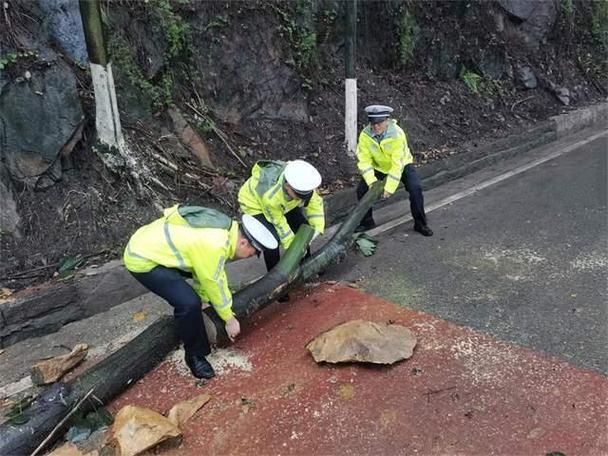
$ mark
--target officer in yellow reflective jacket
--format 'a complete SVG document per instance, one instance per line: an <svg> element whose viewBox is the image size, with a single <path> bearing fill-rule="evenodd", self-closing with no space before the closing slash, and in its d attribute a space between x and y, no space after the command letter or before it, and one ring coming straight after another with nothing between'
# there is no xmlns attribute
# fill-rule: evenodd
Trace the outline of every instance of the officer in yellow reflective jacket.
<svg viewBox="0 0 608 456"><path fill-rule="evenodd" d="M283 248L287 249L290 245L294 238L294 234L302 223L307 223L315 229L315 237L323 232L325 227L325 221L323 201L316 191L317 187L321 184L321 176L314 166L302 160L287 161L258 161L252 169L251 177L244 183L239 192L238 197L239 204L242 212L253 216L267 227L275 236ZM279 247L273 250L268 249L263 253L268 271L280 260Z"/></svg>
<svg viewBox="0 0 608 456"><path fill-rule="evenodd" d="M240 224L221 212L206 207L177 205L165 210L162 217L138 229L129 240L123 255L124 264L134 277L148 289L166 300L173 308L179 334L184 344L186 363L196 378L210 378L214 376L213 368L205 358L210 351L201 311L201 301L209 302L215 311L225 323L228 336L233 340L240 333L240 325L232 310L232 298L224 268L226 261L247 258L267 248L274 249L279 245L273 235L255 218L245 215ZM194 286L190 285L185 281L189 277L194 278Z"/></svg>
<svg viewBox="0 0 608 456"><path fill-rule="evenodd" d="M387 106L379 105L372 105L365 108L369 123L360 134L357 146L357 163L362 179L357 189L357 196L360 200L371 185L377 180L387 178L384 188L383 199L390 197L396 190L401 180L409 194L411 214L414 220L414 230L425 236L432 236L434 232L428 227L424 207L424 202L420 179L413 164L413 157L409 149L405 133L397 124L396 120L388 118L393 109ZM369 209L356 231L362 231L375 227L372 209Z"/></svg>

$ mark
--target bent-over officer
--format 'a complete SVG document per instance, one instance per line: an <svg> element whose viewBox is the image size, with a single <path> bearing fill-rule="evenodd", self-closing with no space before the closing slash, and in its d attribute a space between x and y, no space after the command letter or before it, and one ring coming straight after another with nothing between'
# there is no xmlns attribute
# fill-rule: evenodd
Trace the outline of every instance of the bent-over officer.
<svg viewBox="0 0 608 456"><path fill-rule="evenodd" d="M294 238L294 234L303 223L307 223L315 229L315 236L323 233L325 225L325 219L322 199L316 191L322 180L321 175L314 166L303 160L297 160L286 162L278 161L259 161L253 166L251 176L242 186L238 195L238 200L242 212L253 216L267 227L275 236L283 248L287 249L290 245ZM265 250L264 255L267 271L273 268L280 259L279 248Z"/></svg>
<svg viewBox="0 0 608 456"><path fill-rule="evenodd" d="M365 108L369 123L360 133L356 152L358 161L357 165L362 178L357 188L357 196L360 200L371 185L377 180L387 178L384 188L383 199L390 197L396 190L401 180L409 194L411 214L414 220L414 230L425 236L432 236L434 232L428 227L424 207L424 202L420 179L413 164L413 157L408 147L406 134L397 124L396 120L390 119L390 115L393 111L392 107L381 105L372 105ZM375 227L372 209L370 209L363 218L358 231L366 230Z"/></svg>
<svg viewBox="0 0 608 456"><path fill-rule="evenodd" d="M227 261L246 258L267 249L276 249L278 244L275 238L261 223L251 216L244 215L240 224L217 210L196 206L176 205L165 210L162 217L138 229L129 240L123 256L125 266L138 281L148 289L164 299L173 307L178 333L184 344L186 363L195 377L208 379L214 376L214 370L206 359L210 350L201 310L202 301L210 303L215 311L224 322L228 336L232 341L240 332L240 325L232 310L232 298L224 268ZM189 285L185 280L189 277L194 278L194 286Z"/></svg>

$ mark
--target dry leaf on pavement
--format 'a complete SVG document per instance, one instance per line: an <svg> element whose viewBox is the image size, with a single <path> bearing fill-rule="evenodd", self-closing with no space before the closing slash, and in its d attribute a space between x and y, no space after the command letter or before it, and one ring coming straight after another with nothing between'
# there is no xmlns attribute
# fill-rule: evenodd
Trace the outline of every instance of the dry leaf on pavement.
<svg viewBox="0 0 608 456"><path fill-rule="evenodd" d="M141 311L137 311L139 312L134 312L132 315L133 320L139 322L143 321L146 319L146 315L145 312Z"/></svg>
<svg viewBox="0 0 608 456"><path fill-rule="evenodd" d="M186 421L188 420L212 398L206 394L202 394L189 400L178 403L172 407L168 414L168 418L172 423L181 428Z"/></svg>
<svg viewBox="0 0 608 456"><path fill-rule="evenodd" d="M112 429L112 433L119 446L121 456L134 456L168 439L176 437L181 435L181 431L170 420L158 413L150 409L131 405L127 405L120 410L116 416Z"/></svg>

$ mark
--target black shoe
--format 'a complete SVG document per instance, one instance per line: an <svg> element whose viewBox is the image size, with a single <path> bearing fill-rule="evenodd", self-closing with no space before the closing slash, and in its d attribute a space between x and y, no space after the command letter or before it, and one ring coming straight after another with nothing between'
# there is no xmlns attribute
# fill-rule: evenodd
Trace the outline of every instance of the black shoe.
<svg viewBox="0 0 608 456"><path fill-rule="evenodd" d="M414 230L420 233L424 236L425 236L429 237L433 235L433 231L425 224L415 224L414 226Z"/></svg>
<svg viewBox="0 0 608 456"><path fill-rule="evenodd" d="M376 227L376 223L373 219L370 221L362 221L359 226L355 229L355 232L361 232L365 231L370 230Z"/></svg>
<svg viewBox="0 0 608 456"><path fill-rule="evenodd" d="M213 368L206 358L202 356L186 356L185 361L187 365L190 369L193 375L197 378L210 379L214 377L215 373Z"/></svg>

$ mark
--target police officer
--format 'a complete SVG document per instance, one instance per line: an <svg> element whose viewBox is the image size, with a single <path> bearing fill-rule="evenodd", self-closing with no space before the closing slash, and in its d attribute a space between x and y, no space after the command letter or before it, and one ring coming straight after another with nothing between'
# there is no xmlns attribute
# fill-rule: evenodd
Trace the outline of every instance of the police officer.
<svg viewBox="0 0 608 456"><path fill-rule="evenodd" d="M244 215L240 224L221 212L207 208L195 206L176 205L164 211L164 215L155 221L138 229L129 240L123 256L125 265L134 277L148 289L166 300L173 307L179 335L184 344L186 363L195 377L208 379L214 376L214 370L205 357L211 352L201 313L201 301L210 302L214 310L225 323L226 332L232 341L240 332L240 325L232 310L232 299L224 267L227 261L246 258L266 249L274 249L278 246L276 239L261 223L251 216ZM194 285L190 286L186 281L188 277L194 278Z"/></svg>
<svg viewBox="0 0 608 456"><path fill-rule="evenodd" d="M360 134L356 152L358 161L357 165L362 177L357 189L357 196L360 200L371 185L377 180L386 178L383 195L383 199L389 198L396 190L400 180L409 193L410 207L414 222L414 230L425 236L432 236L434 232L428 227L424 207L424 203L420 179L413 165L413 157L408 147L406 135L394 119L390 119L390 115L393 111L392 107L380 105L372 105L365 108L369 123ZM361 231L376 227L371 207L356 230Z"/></svg>
<svg viewBox="0 0 608 456"><path fill-rule="evenodd" d="M275 236L283 248L287 249L290 245L294 238L294 234L302 223L307 223L315 229L315 237L324 232L325 222L323 203L322 199L315 190L322 182L321 176L314 166L303 160L287 161L258 161L252 169L251 177L244 183L239 192L238 199L242 212L253 216L267 227ZM264 255L267 270L271 269L278 263L280 256L278 248L265 250Z"/></svg>

